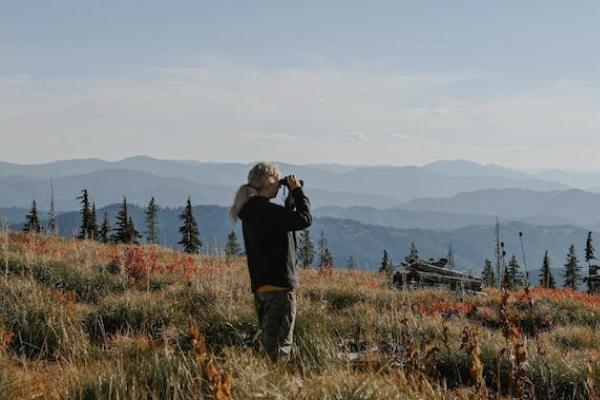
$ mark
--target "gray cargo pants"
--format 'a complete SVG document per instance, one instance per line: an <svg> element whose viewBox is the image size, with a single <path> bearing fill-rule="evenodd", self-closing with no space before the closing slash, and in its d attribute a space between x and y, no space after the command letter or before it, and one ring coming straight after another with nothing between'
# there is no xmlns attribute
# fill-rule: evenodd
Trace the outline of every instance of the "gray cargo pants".
<svg viewBox="0 0 600 400"><path fill-rule="evenodd" d="M296 299L294 291L284 291L254 292L254 301L261 331L259 333L262 346L273 361L280 360L285 361L289 360L293 339L293 332L296 314Z"/></svg>

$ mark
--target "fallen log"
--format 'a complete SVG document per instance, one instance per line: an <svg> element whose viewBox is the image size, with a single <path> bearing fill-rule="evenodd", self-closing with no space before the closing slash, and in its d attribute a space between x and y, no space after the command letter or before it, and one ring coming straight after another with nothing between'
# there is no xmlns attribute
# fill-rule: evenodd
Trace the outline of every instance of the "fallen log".
<svg viewBox="0 0 600 400"><path fill-rule="evenodd" d="M410 265L405 269L410 270L417 270L415 271L434 273L442 275L460 277L466 277L470 276L467 273L447 268L435 266L430 264L422 263L418 262Z"/></svg>
<svg viewBox="0 0 600 400"><path fill-rule="evenodd" d="M482 288L482 280L467 275L459 276L453 276L421 271L413 270L412 271L398 272L394 277L394 284L399 288L404 286L413 287L434 287L445 286L451 289L463 289L475 291L480 291Z"/></svg>

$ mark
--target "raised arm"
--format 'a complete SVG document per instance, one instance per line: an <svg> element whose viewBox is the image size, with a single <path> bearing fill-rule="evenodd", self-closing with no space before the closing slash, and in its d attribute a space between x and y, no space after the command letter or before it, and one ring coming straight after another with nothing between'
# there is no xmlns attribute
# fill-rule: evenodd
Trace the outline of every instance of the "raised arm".
<svg viewBox="0 0 600 400"><path fill-rule="evenodd" d="M269 203L268 214L269 212L268 220L272 223L274 228L289 231L297 231L302 230L308 227L312 224L312 218L309 199L304 194L301 187L297 186L290 193L294 200L295 209L289 209L273 203Z"/></svg>

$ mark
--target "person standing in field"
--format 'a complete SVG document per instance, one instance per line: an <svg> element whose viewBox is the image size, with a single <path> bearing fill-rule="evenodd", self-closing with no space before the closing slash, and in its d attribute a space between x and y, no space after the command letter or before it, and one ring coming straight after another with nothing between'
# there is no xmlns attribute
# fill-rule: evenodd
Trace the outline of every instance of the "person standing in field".
<svg viewBox="0 0 600 400"><path fill-rule="evenodd" d="M280 171L276 163L260 162L252 167L248 175L248 182L239 187L230 211L230 217L234 222L241 218L243 235L254 302L260 327L260 342L271 360L289 361L293 340L293 335L296 313L296 299L294 291L298 284L296 261L296 243L295 232L309 227L312 222L309 199L304 194L299 179L294 175L287 176L283 182L289 187L289 197L285 207L271 202L278 194L280 183Z"/></svg>

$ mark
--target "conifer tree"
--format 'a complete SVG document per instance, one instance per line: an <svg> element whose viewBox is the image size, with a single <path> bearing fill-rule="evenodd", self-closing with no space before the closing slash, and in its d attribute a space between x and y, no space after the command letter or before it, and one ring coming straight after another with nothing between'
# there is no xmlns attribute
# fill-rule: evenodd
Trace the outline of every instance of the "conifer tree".
<svg viewBox="0 0 600 400"><path fill-rule="evenodd" d="M555 282L550 266L550 261L548 255L548 251L546 250L541 271L539 277L539 286L546 288L551 288L551 289L555 288Z"/></svg>
<svg viewBox="0 0 600 400"><path fill-rule="evenodd" d="M94 239L94 240L98 239L99 233L99 227L98 229L96 210L95 203L92 203L92 207L90 221L90 228L89 226L90 234L90 238Z"/></svg>
<svg viewBox="0 0 600 400"><path fill-rule="evenodd" d="M41 227L36 204L35 199L33 199L31 208L26 216L26 221L23 228L23 232L34 232L41 233Z"/></svg>
<svg viewBox="0 0 600 400"><path fill-rule="evenodd" d="M237 239L237 237L234 231L231 231L228 235L226 245L224 249L225 254L228 259L231 258L238 256L241 254L241 249Z"/></svg>
<svg viewBox="0 0 600 400"><path fill-rule="evenodd" d="M58 222L55 210L54 191L53 179L51 178L50 188L51 192L49 216L47 228L47 232L52 235L58 235Z"/></svg>
<svg viewBox="0 0 600 400"><path fill-rule="evenodd" d="M447 268L453 269L455 268L454 251L452 245L450 244L448 249L447 262Z"/></svg>
<svg viewBox="0 0 600 400"><path fill-rule="evenodd" d="M508 283L509 287L522 286L524 285L524 279L523 275L520 270L520 266L516 257L515 254L513 254L508 264L507 272L508 276Z"/></svg>
<svg viewBox="0 0 600 400"><path fill-rule="evenodd" d="M155 202L155 198L153 196L149 202L145 212L147 229L146 234L146 242L152 244L158 243L158 234L157 217L158 207Z"/></svg>
<svg viewBox="0 0 600 400"><path fill-rule="evenodd" d="M378 270L380 274L381 273L385 274L386 279L386 283L388 287L392 287L394 283L393 275L394 271L393 265L387 250L384 249L382 259Z"/></svg>
<svg viewBox="0 0 600 400"><path fill-rule="evenodd" d="M131 242L131 238L130 236L131 232L129 228L129 219L127 201L125 196L123 196L123 200L120 208L116 217L116 222L115 227L111 236L111 241L115 243L122 243L127 244Z"/></svg>
<svg viewBox="0 0 600 400"><path fill-rule="evenodd" d="M92 222L92 212L87 189L83 189L80 196L77 197L81 204L80 215L81 219L79 231L77 238L80 239L93 239Z"/></svg>
<svg viewBox="0 0 600 400"><path fill-rule="evenodd" d="M298 260L301 267L308 268L313 264L315 256L315 252L314 243L310 236L310 230L307 228L300 232L299 240L298 253Z"/></svg>
<svg viewBox="0 0 600 400"><path fill-rule="evenodd" d="M193 214L191 200L188 196L187 204L183 211L179 216L183 223L179 230L183 238L177 243L183 246L184 251L187 253L198 253L202 244L199 238L198 226Z"/></svg>
<svg viewBox="0 0 600 400"><path fill-rule="evenodd" d="M323 230L321 230L321 235L318 243L319 253L319 265L320 267L333 265L333 257L327 243Z"/></svg>
<svg viewBox="0 0 600 400"><path fill-rule="evenodd" d="M379 272L383 272L388 274L392 272L393 267L388 253L384 248L383 252L383 256L380 264L379 271Z"/></svg>
<svg viewBox="0 0 600 400"><path fill-rule="evenodd" d="M592 260L596 258L595 255L595 250L593 245L592 236L592 231L588 232L588 236L586 242L585 257L585 261L589 264Z"/></svg>
<svg viewBox="0 0 600 400"><path fill-rule="evenodd" d="M108 243L110 238L109 237L110 226L109 225L108 214L105 210L104 215L104 217L103 222L99 230L99 234L98 237L100 242L104 243Z"/></svg>
<svg viewBox="0 0 600 400"><path fill-rule="evenodd" d="M600 288L600 277L598 273L600 267L596 265L592 264L592 260L596 259L595 254L595 250L593 246L592 236L592 232L589 231L586 243L585 254L585 260L588 265L588 273L584 280L587 284L588 289L588 293L593 294L597 293Z"/></svg>
<svg viewBox="0 0 600 400"><path fill-rule="evenodd" d="M488 287L493 287L496 285L493 266L492 267L492 262L488 259L486 259L484 264L484 268L482 272L482 280L484 285Z"/></svg>
<svg viewBox="0 0 600 400"><path fill-rule="evenodd" d="M570 288L576 290L579 282L581 278L580 275L580 267L578 264L578 258L577 258L574 244L572 244L569 249L567 256L567 261L565 265L564 279L563 288Z"/></svg>
<svg viewBox="0 0 600 400"><path fill-rule="evenodd" d="M414 242L415 241L411 242L411 246L409 251L409 255L406 257L405 258L406 262L410 264L418 260L419 258L419 253L415 244Z"/></svg>
<svg viewBox="0 0 600 400"><path fill-rule="evenodd" d="M128 242L126 243L135 244L139 244L139 239L140 239L142 235L136 229L134 225L134 223L131 216L129 216L127 227L127 235Z"/></svg>

